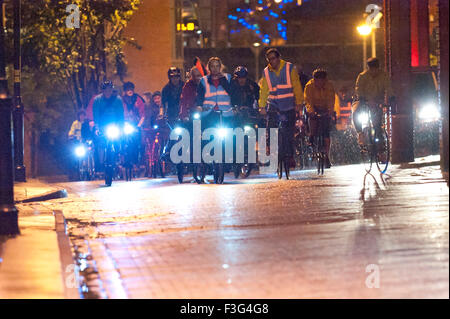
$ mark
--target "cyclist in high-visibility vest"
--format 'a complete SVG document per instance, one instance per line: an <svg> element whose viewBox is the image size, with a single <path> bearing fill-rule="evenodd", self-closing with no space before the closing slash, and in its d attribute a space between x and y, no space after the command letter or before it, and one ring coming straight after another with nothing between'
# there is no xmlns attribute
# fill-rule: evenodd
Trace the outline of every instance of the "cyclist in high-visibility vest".
<svg viewBox="0 0 450 319"><path fill-rule="evenodd" d="M223 66L219 57L211 57L207 64L207 67L209 74L201 79L197 89L196 105L203 108L202 116L204 120L202 120L202 126L208 126L217 121L217 114L212 112L213 109L220 110L225 121L230 125L234 125L234 113L232 112L231 97L231 88L230 83L231 79L231 75L227 73L223 73L222 70Z"/></svg>
<svg viewBox="0 0 450 319"><path fill-rule="evenodd" d="M266 51L266 58L268 65L264 71L264 76L261 82L259 105L262 114L267 114L267 128L273 128L278 127L278 116L276 112L285 113L288 119L288 126L292 133L288 135L293 139L287 143L293 146L294 131L296 119L296 112L300 112L303 101L303 90L300 82L298 73L293 64L281 59L281 55L277 49L273 48ZM293 147L288 149L291 156L293 153Z"/></svg>

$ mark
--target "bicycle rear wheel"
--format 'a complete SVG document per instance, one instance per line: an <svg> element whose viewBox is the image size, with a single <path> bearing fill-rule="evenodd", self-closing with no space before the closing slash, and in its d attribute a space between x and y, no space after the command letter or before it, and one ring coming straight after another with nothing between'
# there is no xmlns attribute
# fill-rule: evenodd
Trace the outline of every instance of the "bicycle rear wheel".
<svg viewBox="0 0 450 319"><path fill-rule="evenodd" d="M390 158L390 145L389 138L386 131L385 132L384 128L380 138L383 140L377 142L376 147L377 147L376 162L377 167L381 174L384 174L387 170L389 164Z"/></svg>

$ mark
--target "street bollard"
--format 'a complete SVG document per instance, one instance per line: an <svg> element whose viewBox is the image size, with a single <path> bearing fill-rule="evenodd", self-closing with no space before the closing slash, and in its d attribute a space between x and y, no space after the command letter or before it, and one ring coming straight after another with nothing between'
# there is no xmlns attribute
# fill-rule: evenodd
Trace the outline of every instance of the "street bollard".
<svg viewBox="0 0 450 319"><path fill-rule="evenodd" d="M0 235L16 235L20 233L18 225L18 211L14 204L14 171L13 148L12 121L12 99L1 94L0 95Z"/></svg>

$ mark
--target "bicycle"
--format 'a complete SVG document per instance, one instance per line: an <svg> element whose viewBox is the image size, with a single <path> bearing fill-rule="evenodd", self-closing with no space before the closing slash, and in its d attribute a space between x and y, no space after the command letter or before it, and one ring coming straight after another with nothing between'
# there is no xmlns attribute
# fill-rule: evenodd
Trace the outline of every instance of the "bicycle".
<svg viewBox="0 0 450 319"><path fill-rule="evenodd" d="M88 181L93 180L95 176L94 159L93 140L88 140L79 144L75 149L75 154L78 159L77 169L78 173L78 180L83 181Z"/></svg>
<svg viewBox="0 0 450 319"><path fill-rule="evenodd" d="M313 151L312 147L309 142L308 130L307 125L307 118L305 114L304 116L300 116L296 123L296 133L294 137L295 149L295 158L296 164L301 170L309 166L313 158Z"/></svg>
<svg viewBox="0 0 450 319"><path fill-rule="evenodd" d="M366 102L360 106L361 110L358 110L358 116L357 120L361 123L364 143L361 146L361 155L367 174L371 171L374 161L381 174L385 174L388 168L390 157L390 143L388 134L386 130L386 116L382 116L388 114L389 110L388 106L384 105L379 109L377 111L383 114L380 118L381 122L378 128L373 124L375 115L373 108L369 107Z"/></svg>
<svg viewBox="0 0 450 319"><path fill-rule="evenodd" d="M223 113L231 112L236 113L236 108L232 106L229 110L225 111L219 109L218 105L214 106L216 107L211 108L212 112L218 114L219 118L219 123L217 128L219 137L222 141L222 146L224 149L224 145L223 141L227 138L227 133L226 129L224 125ZM224 180L225 170L225 165L223 158L217 163L212 163L212 170L215 184L223 184ZM203 110L206 111L209 109L204 107ZM224 152L221 153L224 154Z"/></svg>
<svg viewBox="0 0 450 319"><path fill-rule="evenodd" d="M289 127L289 120L285 112L278 112L278 130L279 128L278 135L278 166L277 173L280 180L283 176L283 168L285 172L286 179L289 180L290 168L290 164L289 147L292 147L289 142L290 140L288 135L292 133Z"/></svg>
<svg viewBox="0 0 450 319"><path fill-rule="evenodd" d="M248 163L248 155L251 150L247 149L249 148L248 141L244 136L244 147L242 151L244 151L244 163L235 163L233 169L235 178L248 178L253 170L257 168L257 163ZM241 126L245 133L249 130L253 129L257 130L259 126L260 118L252 112L252 109L246 106L244 106L239 108L240 127Z"/></svg>
<svg viewBox="0 0 450 319"><path fill-rule="evenodd" d="M317 162L317 171L318 175L324 175L324 169L327 157L326 153L325 142L325 125L329 125L329 120L330 122L329 116L325 113L321 113L315 112L310 118L317 120L317 136L314 136L314 141L313 145L314 153L314 157Z"/></svg>

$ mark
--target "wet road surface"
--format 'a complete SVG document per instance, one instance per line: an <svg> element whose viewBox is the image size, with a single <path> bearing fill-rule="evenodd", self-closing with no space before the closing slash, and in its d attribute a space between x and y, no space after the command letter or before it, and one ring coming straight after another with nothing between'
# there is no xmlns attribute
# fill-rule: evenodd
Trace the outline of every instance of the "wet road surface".
<svg viewBox="0 0 450 319"><path fill-rule="evenodd" d="M63 210L68 222L70 236L84 279L84 291L87 297L112 298L449 298L449 220L448 187L437 166L405 169L393 167L384 179L379 174L365 175L361 165L335 167L326 171L325 176L317 176L314 171L295 172L289 181L280 181L274 176L253 176L246 180L236 180L227 175L224 185L199 185L192 183L178 184L176 178L115 182L111 188L101 187L102 181L61 184L69 191L69 198L42 203L49 208Z"/></svg>

